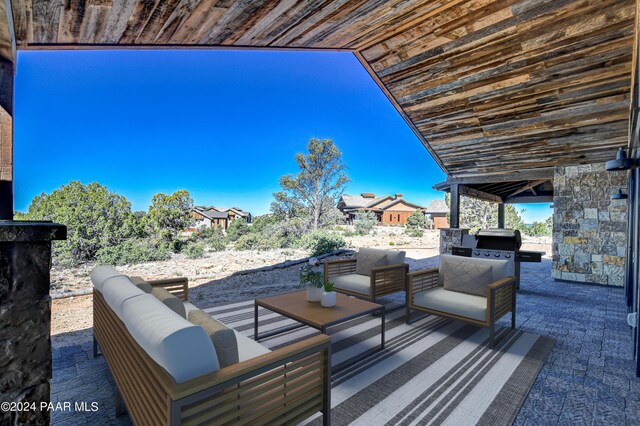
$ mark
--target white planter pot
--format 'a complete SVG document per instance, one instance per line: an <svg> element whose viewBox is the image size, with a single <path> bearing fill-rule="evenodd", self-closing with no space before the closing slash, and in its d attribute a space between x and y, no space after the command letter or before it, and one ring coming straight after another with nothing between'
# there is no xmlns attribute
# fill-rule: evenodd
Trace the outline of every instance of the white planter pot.
<svg viewBox="0 0 640 426"><path fill-rule="evenodd" d="M336 292L331 291L333 292L323 292L322 294L321 301L321 305L324 307L334 307L336 304Z"/></svg>
<svg viewBox="0 0 640 426"><path fill-rule="evenodd" d="M323 292L323 288L321 286L320 288L313 286L309 285L308 287L307 285L307 300L310 302L320 302L322 297Z"/></svg>

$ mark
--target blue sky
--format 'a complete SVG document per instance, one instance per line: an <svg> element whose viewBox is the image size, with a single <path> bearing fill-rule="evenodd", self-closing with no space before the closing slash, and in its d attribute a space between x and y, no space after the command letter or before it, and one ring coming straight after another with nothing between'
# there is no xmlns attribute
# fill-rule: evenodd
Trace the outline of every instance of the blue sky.
<svg viewBox="0 0 640 426"><path fill-rule="evenodd" d="M304 151L310 137L334 139L349 169L348 193L374 192L380 194L402 192L408 200L423 205L444 196L431 188L446 177L377 86L352 54L344 52L240 51L77 51L19 52L15 92L15 209L25 211L34 195L49 192L72 180L96 181L129 198L135 210L146 210L154 193L188 189L197 204L243 207L255 214L266 213L281 174L296 173L295 153ZM551 214L548 204L526 206L525 221L542 220Z"/></svg>

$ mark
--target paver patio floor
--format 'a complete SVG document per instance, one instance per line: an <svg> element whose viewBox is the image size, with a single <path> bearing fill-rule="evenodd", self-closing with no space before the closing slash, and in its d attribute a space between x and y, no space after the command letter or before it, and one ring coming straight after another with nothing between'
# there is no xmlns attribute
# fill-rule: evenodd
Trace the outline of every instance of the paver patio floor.
<svg viewBox="0 0 640 426"><path fill-rule="evenodd" d="M550 275L551 261L545 260L540 264L523 264L521 286L517 296L518 313L516 326L523 330L556 338L556 343L515 420L515 425L536 425L553 424L640 425L640 379L635 378L630 332L626 322L626 308L623 289L591 285L555 282ZM127 425L131 423L126 416L116 419L114 408L114 385L103 357L93 358L88 334L85 342L70 346L59 346L53 338L54 367L52 389L52 402L79 401L98 402L98 412L53 412L51 424L110 424ZM508 318L503 318L498 325L508 326Z"/></svg>

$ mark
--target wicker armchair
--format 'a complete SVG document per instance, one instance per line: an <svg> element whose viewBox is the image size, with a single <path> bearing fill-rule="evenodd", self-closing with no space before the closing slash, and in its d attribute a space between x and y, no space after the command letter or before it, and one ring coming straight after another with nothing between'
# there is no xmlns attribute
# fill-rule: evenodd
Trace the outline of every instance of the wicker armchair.
<svg viewBox="0 0 640 426"><path fill-rule="evenodd" d="M486 294L484 298L454 291L449 291L443 288L443 281L438 267L426 270L409 273L406 297L406 323L411 324L411 311L415 310L435 315L449 318L480 326L489 328L489 347L494 348L495 322L511 311L511 329L515 329L516 315L516 279L512 276L506 276L486 285ZM474 318L471 313L467 302L476 303L476 314ZM498 262L491 260L482 260L486 262Z"/></svg>
<svg viewBox="0 0 640 426"><path fill-rule="evenodd" d="M375 302L376 298L406 290L406 279L409 267L404 261L404 252L387 252L382 250L368 249L360 249L360 253L364 251L385 253L392 254L391 262L395 263L374 267L368 270L369 276L357 274L357 258L328 261L324 262L324 277L325 283L330 281L334 282L334 291Z"/></svg>

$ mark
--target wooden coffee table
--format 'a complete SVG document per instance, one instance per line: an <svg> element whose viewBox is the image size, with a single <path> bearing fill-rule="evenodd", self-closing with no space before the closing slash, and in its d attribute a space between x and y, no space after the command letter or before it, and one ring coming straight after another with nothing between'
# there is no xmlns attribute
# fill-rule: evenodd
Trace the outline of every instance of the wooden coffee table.
<svg viewBox="0 0 640 426"><path fill-rule="evenodd" d="M338 293L336 306L329 308L322 307L319 302L314 303L306 300L306 291L297 291L291 293L256 299L254 305L254 337L255 341L288 331L306 326L312 327L326 334L326 328L363 316L380 312L381 320L381 346L369 350L347 363L342 363L334 371L342 369L372 353L384 349L385 343L385 306ZM262 307L299 322L301 324L296 324L260 334L258 330L258 307Z"/></svg>

